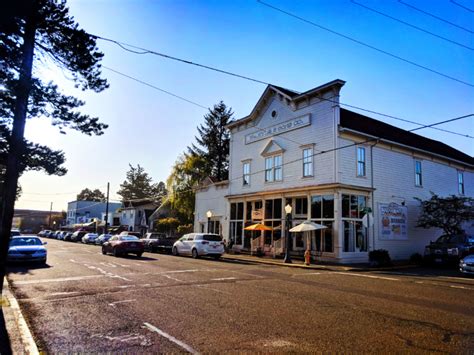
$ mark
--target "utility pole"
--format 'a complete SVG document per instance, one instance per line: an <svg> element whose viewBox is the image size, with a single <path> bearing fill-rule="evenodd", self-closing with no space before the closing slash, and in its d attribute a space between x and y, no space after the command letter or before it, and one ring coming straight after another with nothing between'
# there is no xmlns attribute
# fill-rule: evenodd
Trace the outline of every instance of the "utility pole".
<svg viewBox="0 0 474 355"><path fill-rule="evenodd" d="M51 202L50 205L49 221L48 225L48 229L51 229L52 213L53 202Z"/></svg>
<svg viewBox="0 0 474 355"><path fill-rule="evenodd" d="M105 225L104 235L108 233L108 220L109 202L109 188L110 184L108 181L107 186L106 204Z"/></svg>

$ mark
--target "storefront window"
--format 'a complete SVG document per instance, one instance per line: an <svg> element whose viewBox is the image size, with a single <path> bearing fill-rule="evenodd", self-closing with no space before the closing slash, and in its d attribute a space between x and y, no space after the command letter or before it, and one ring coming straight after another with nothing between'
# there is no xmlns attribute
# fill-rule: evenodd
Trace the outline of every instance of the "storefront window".
<svg viewBox="0 0 474 355"><path fill-rule="evenodd" d="M265 219L264 224L272 228L273 230L264 232L264 244L269 245L274 245L275 241L281 239L282 231L282 225L284 226L282 218L282 199L274 199L270 200L265 200Z"/></svg>
<svg viewBox="0 0 474 355"><path fill-rule="evenodd" d="M229 238L232 240L235 245L241 246L243 242L243 234L244 204L242 201L237 203L231 203L230 210L229 234Z"/></svg>
<svg viewBox="0 0 474 355"><path fill-rule="evenodd" d="M367 243L368 245L366 229L362 224L362 219L366 213L367 197L362 195L344 195L342 197L342 207L343 229L343 252L367 252Z"/></svg>
<svg viewBox="0 0 474 355"><path fill-rule="evenodd" d="M294 211L295 216L302 216L306 217L308 212L308 201L306 197L301 197L303 198L296 198L295 201L295 213Z"/></svg>
<svg viewBox="0 0 474 355"><path fill-rule="evenodd" d="M328 252L332 253L334 251L333 234L334 210L334 195L313 195L311 198L311 219L313 222L327 226L327 228L323 230L318 230L314 232L312 239L312 250L316 250L318 252Z"/></svg>

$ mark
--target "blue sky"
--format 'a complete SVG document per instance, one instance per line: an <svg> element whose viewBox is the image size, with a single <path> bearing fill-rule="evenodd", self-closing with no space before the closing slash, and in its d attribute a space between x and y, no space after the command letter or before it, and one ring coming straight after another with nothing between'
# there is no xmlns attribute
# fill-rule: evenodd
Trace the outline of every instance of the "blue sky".
<svg viewBox="0 0 474 355"><path fill-rule="evenodd" d="M72 14L86 31L196 62L241 74L298 91L304 91L337 78L347 81L341 92L341 102L428 124L474 112L474 88L437 75L389 57L268 8L252 0L227 1L165 0L79 0L68 2ZM116 192L124 179L129 163L142 165L155 181L165 181L177 157L193 142L197 126L202 123L206 110L177 99L104 69L103 74L109 81L111 88L99 94L76 91L59 69L41 68L43 78L56 81L66 92L85 100L86 104L82 111L98 117L110 126L102 137L90 137L71 131L62 136L45 117L27 122L26 138L65 151L69 173L61 178L36 172L26 172L20 180L24 193L17 203L16 208L48 209L51 201L55 210L67 209L67 205L83 187L99 188L104 192L107 182L111 182L111 198L118 199ZM356 39L467 82L474 83L473 51L439 39L369 11L347 0L325 1L291 1L267 0L273 5ZM111 43L97 41L105 56L102 64L208 107L222 100L234 110L236 119L247 115L265 89L264 85L224 75L151 55L138 55L127 52ZM470 47L474 47L472 34L415 11L394 0L386 1L356 0L365 5ZM429 1L407 0L405 2L474 31L474 15L446 0ZM423 129L416 133L441 141L474 156L474 140L430 129ZM474 135L473 117L441 126L446 129ZM404 129L411 129L417 126L374 115L368 115ZM469 0L457 0L468 6Z"/></svg>

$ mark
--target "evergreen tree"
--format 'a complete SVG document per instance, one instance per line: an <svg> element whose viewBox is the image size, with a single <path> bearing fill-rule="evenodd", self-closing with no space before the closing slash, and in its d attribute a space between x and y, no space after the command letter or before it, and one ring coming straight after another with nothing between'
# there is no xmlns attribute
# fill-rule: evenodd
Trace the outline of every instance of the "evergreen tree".
<svg viewBox="0 0 474 355"><path fill-rule="evenodd" d="M106 200L106 196L98 189L93 190L86 188L85 188L76 196L76 200L81 201L86 201L105 202Z"/></svg>
<svg viewBox="0 0 474 355"><path fill-rule="evenodd" d="M230 121L233 114L232 110L225 105L222 100L216 105L204 116L205 122L198 127L199 138L195 136L198 146L194 145L188 148L190 155L195 155L203 157L206 162L204 177L209 175L219 181L224 180L228 178L228 161L229 151L230 133L225 127Z"/></svg>
<svg viewBox="0 0 474 355"><path fill-rule="evenodd" d="M130 170L126 174L126 179L120 186L120 190L116 193L121 196L123 202L131 200L148 199L159 201L166 195L166 189L164 183L153 184L152 179L145 171L143 167L138 164L136 168L129 164Z"/></svg>
<svg viewBox="0 0 474 355"><path fill-rule="evenodd" d="M70 73L76 86L84 90L102 91L108 87L106 80L101 77L100 62L103 56L96 47L96 38L81 30L70 14L64 1L44 0L8 0L2 2L0 13L0 117L2 126L7 130L5 168L0 215L0 283L3 281L19 175L23 169L33 168L65 173L64 168L59 167L65 159L61 152L55 152L44 146L29 145L24 138L26 118L49 117L53 125L59 128L60 132L64 134L64 128L70 128L89 135L100 135L107 126L99 122L97 118L82 114L76 110L85 103L74 97L63 94L53 82L45 83L37 74L36 69L51 63ZM36 154L32 157L28 154L32 150ZM53 157L52 161L48 162L49 157Z"/></svg>

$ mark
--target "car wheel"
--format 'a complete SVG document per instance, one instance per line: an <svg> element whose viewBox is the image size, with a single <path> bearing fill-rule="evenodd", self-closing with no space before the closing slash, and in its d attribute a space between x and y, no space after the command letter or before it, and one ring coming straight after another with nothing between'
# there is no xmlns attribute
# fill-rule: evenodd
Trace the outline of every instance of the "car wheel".
<svg viewBox="0 0 474 355"><path fill-rule="evenodd" d="M141 258L142 257L142 253L138 253L136 254L138 258Z"/></svg>
<svg viewBox="0 0 474 355"><path fill-rule="evenodd" d="M117 257L120 255L117 249L118 248L113 248L113 254L116 258Z"/></svg>
<svg viewBox="0 0 474 355"><path fill-rule="evenodd" d="M221 255L216 255L213 257L215 260L219 260L221 257Z"/></svg>
<svg viewBox="0 0 474 355"><path fill-rule="evenodd" d="M105 255L107 254L105 247L102 247L102 254Z"/></svg>
<svg viewBox="0 0 474 355"><path fill-rule="evenodd" d="M179 255L178 251L176 247L173 247L172 249L172 253L174 256L178 256Z"/></svg>
<svg viewBox="0 0 474 355"><path fill-rule="evenodd" d="M199 258L199 253L198 255L197 249L193 249L192 252L192 257L195 259Z"/></svg>

